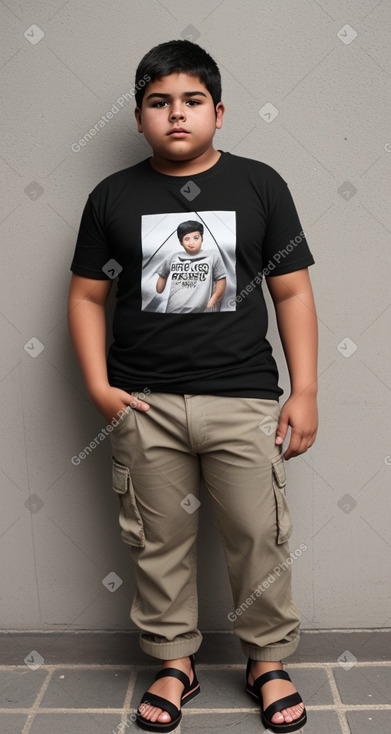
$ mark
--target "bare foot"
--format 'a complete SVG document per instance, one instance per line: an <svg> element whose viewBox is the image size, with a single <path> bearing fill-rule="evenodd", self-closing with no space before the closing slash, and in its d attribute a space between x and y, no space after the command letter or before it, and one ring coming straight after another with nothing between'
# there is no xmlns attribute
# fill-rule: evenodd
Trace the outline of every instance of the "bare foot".
<svg viewBox="0 0 391 734"><path fill-rule="evenodd" d="M293 684L289 681L281 679L274 679L265 683L261 688L263 703L263 710L265 711L269 705L275 702L279 699L297 692ZM250 685L253 685L255 679L267 672L274 670L283 670L283 666L281 662L269 662L253 661L249 672L248 681ZM284 709L280 712L275 713L272 717L271 722L277 724L292 723L302 715L304 708L304 703L300 704Z"/></svg>
<svg viewBox="0 0 391 734"><path fill-rule="evenodd" d="M172 703L179 709L181 708L181 699L184 688L183 683L175 678L169 676L156 680L148 689L147 691L165 698ZM144 703L139 706L139 713L146 719L152 722L169 723L172 717L163 709ZM162 669L171 667L183 671L189 678L191 684L194 677L189 657L182 658L163 661Z"/></svg>

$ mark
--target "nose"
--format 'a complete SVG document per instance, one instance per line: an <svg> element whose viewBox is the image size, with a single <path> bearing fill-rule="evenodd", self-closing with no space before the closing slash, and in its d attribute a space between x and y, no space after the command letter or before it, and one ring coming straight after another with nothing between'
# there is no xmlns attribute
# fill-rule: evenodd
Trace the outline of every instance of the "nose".
<svg viewBox="0 0 391 734"><path fill-rule="evenodd" d="M180 101L178 100L179 101L174 101L170 112L170 120L174 121L175 120L184 120L185 118L185 112L183 107L182 106Z"/></svg>

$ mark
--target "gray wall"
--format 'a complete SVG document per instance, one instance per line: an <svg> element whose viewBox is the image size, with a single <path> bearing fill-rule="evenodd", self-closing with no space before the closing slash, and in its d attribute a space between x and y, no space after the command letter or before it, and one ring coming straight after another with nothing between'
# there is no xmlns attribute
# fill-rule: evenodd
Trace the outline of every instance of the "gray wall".
<svg viewBox="0 0 391 734"><path fill-rule="evenodd" d="M134 126L133 103L116 101L132 88L135 65L152 44L190 35L215 56L222 71L226 119L215 146L239 155L260 159L276 168L288 182L317 263L310 271L318 305L320 329L320 430L316 445L305 455L287 462L290 502L295 523L291 551L304 544L309 548L293 563L295 592L306 629L390 627L390 408L390 249L391 77L389 49L390 3L371 0L222 1L189 3L174 1L39 0L33 4L15 1L2 4L1 91L6 100L0 164L5 183L1 203L1 349L0 396L2 405L0 550L1 628L23 630L132 628L128 615L134 579L127 545L121 543L117 527L117 500L110 487L110 449L108 439L77 466L70 461L97 435L104 422L86 396L67 331L66 306L70 263L82 209L89 192L102 177L146 158L150 151ZM203 629L230 630L231 599L215 520L206 496L201 504L200 565L200 623ZM71 148L115 105L120 109L78 153ZM289 385L273 317L269 334L280 362L282 387ZM102 582L113 571L123 582L115 591L109 591ZM267 122L259 111L271 102L280 114Z"/></svg>

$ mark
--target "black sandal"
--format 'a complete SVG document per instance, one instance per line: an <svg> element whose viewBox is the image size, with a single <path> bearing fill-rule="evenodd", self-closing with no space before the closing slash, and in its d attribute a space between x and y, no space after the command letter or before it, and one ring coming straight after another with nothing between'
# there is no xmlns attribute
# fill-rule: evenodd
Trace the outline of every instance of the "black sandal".
<svg viewBox="0 0 391 734"><path fill-rule="evenodd" d="M145 730L155 732L170 732L178 726L181 720L182 716L181 710L169 701L162 697L147 691L144 693L140 702L140 706L144 703L160 708L167 712L171 716L171 721L166 723L156 721L152 722L142 716L138 709L136 716L139 727ZM194 654L190 656L191 665L194 677L191 684L188 676L183 672L175 668L167 668L163 669L157 673L154 680L157 680L164 677L175 677L183 683L184 687L181 699L181 706L183 706L200 692L200 685L196 676Z"/></svg>
<svg viewBox="0 0 391 734"><path fill-rule="evenodd" d="M248 678L252 662L249 658L246 673L246 689L247 693L257 700L261 707L261 717L264 727L272 732L285 734L299 730L307 721L306 709L304 708L302 713L299 718L295 719L290 723L277 724L270 721L273 715L287 708L303 703L301 696L297 693L286 696L269 705L265 711L263 709L263 700L261 692L261 687L267 682L273 679L284 679L291 682L289 674L283 670L276 670L268 672L255 679L253 685L248 684Z"/></svg>

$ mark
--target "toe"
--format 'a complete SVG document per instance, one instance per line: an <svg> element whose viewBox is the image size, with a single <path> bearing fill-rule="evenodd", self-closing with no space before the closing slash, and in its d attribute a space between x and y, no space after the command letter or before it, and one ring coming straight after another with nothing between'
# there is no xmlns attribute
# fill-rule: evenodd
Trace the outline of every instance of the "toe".
<svg viewBox="0 0 391 734"><path fill-rule="evenodd" d="M303 712L304 707L302 703L298 706L293 706L287 709L283 709L280 713L273 715L271 721L272 719L273 724L282 724L284 721L286 724L290 724L297 719L299 719ZM280 716L282 718L277 719L276 716Z"/></svg>
<svg viewBox="0 0 391 734"><path fill-rule="evenodd" d="M272 723L276 724L280 724L284 723L284 717L283 712L278 712L272 716L271 721Z"/></svg>
<svg viewBox="0 0 391 734"><path fill-rule="evenodd" d="M295 706L288 708L287 711L293 718L294 719L300 718L303 712L304 708L304 704L299 704Z"/></svg>
<svg viewBox="0 0 391 734"><path fill-rule="evenodd" d="M271 719L272 723L278 724L287 723L292 723L293 720L291 716L287 714L286 710L284 710L280 712L275 714Z"/></svg>
<svg viewBox="0 0 391 734"><path fill-rule="evenodd" d="M168 712L164 711L163 710L144 703L139 706L139 711L143 718L149 721L154 722L158 721L162 723L168 723L172 720Z"/></svg>
<svg viewBox="0 0 391 734"><path fill-rule="evenodd" d="M159 722L164 723L168 723L171 721L171 717L170 716L167 712L163 711L158 715L157 720Z"/></svg>
<svg viewBox="0 0 391 734"><path fill-rule="evenodd" d="M275 714L272 718L271 721L276 724L285 722L286 723L292 723L302 715L303 709L303 704L297 706L284 709L280 712Z"/></svg>
<svg viewBox="0 0 391 734"><path fill-rule="evenodd" d="M158 709L154 707L151 707L150 711L149 711L147 716L148 720L152 722L156 722L160 713L161 713L161 709Z"/></svg>

